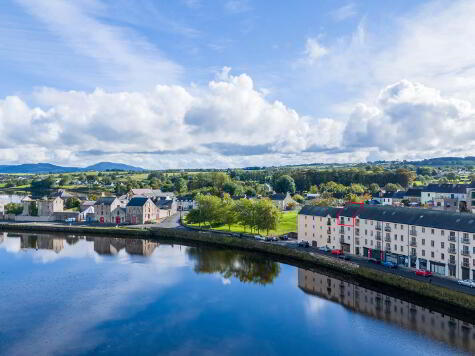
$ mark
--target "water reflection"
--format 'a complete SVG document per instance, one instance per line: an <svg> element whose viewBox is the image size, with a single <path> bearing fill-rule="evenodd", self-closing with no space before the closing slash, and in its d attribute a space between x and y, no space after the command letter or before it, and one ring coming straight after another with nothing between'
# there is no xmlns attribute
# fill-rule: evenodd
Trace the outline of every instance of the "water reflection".
<svg viewBox="0 0 475 356"><path fill-rule="evenodd" d="M471 324L437 312L384 294L319 273L298 268L298 286L305 293L324 298L338 303L354 311L416 332L445 343L470 352L475 352L475 326Z"/></svg>
<svg viewBox="0 0 475 356"><path fill-rule="evenodd" d="M195 261L194 271L198 273L220 273L222 277L228 279L232 277L239 279L240 282L249 283L254 283L262 285L271 284L278 276L280 272L280 265L277 263L259 256L255 256L247 254L241 254L235 251L219 249L215 250L207 248L192 247L187 249L187 253L191 260Z"/></svg>

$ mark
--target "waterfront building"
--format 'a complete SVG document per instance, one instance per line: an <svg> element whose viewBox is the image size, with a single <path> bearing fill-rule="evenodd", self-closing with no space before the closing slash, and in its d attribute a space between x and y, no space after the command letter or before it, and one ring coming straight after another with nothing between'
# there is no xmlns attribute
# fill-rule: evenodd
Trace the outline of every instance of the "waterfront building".
<svg viewBox="0 0 475 356"><path fill-rule="evenodd" d="M95 202L94 207L95 221L102 223L113 223L117 224L122 222L121 220L120 211L117 209L120 208L120 201L115 197L101 197ZM119 217L117 217L119 212Z"/></svg>
<svg viewBox="0 0 475 356"><path fill-rule="evenodd" d="M437 274L460 279L475 279L475 216L468 213L460 213L425 209L379 206L371 206L359 204L350 204L342 208L310 206L304 206L298 216L298 240L308 241L312 246L327 246L333 249L341 249L348 253L380 260L391 261L401 265L413 268L429 270Z"/></svg>
<svg viewBox="0 0 475 356"><path fill-rule="evenodd" d="M54 198L48 198L37 200L38 216L52 216L57 212L62 212L64 208L64 204L62 199L60 197L56 197Z"/></svg>
<svg viewBox="0 0 475 356"><path fill-rule="evenodd" d="M132 224L143 224L147 222L156 221L158 215L158 211L157 207L150 198L146 197L133 197L127 205L126 210L126 221Z"/></svg>

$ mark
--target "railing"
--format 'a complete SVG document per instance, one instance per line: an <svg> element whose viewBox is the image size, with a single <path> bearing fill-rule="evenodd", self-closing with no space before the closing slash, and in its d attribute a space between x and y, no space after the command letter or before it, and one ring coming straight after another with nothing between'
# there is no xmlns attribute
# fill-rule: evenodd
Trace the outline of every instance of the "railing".
<svg viewBox="0 0 475 356"><path fill-rule="evenodd" d="M331 237L327 238L327 243L331 243L331 238L329 238Z"/></svg>
<svg viewBox="0 0 475 356"><path fill-rule="evenodd" d="M456 261L454 260L449 260L448 263L450 265L456 265Z"/></svg>
<svg viewBox="0 0 475 356"><path fill-rule="evenodd" d="M340 243L345 243L345 238L344 237L340 237L340 241L339 239Z"/></svg>
<svg viewBox="0 0 475 356"><path fill-rule="evenodd" d="M413 241L410 241L410 246L417 247L417 242L415 240L411 240Z"/></svg>
<svg viewBox="0 0 475 356"><path fill-rule="evenodd" d="M391 232L391 227L389 226L385 226L384 230L387 232Z"/></svg>
<svg viewBox="0 0 475 356"><path fill-rule="evenodd" d="M377 241L381 241L381 236L379 235L377 235L376 238Z"/></svg>
<svg viewBox="0 0 475 356"><path fill-rule="evenodd" d="M470 244L470 239L468 238L462 238L462 243L466 244Z"/></svg>
<svg viewBox="0 0 475 356"><path fill-rule="evenodd" d="M410 230L410 235L413 236L417 236L417 231L415 230Z"/></svg>
<svg viewBox="0 0 475 356"><path fill-rule="evenodd" d="M461 253L461 255L468 256L470 256L470 251L466 250L462 250Z"/></svg>
<svg viewBox="0 0 475 356"><path fill-rule="evenodd" d="M452 235L448 237L448 241L455 242L456 241L456 237L453 235Z"/></svg>
<svg viewBox="0 0 475 356"><path fill-rule="evenodd" d="M341 234L344 234L345 232L344 228L342 226L339 231Z"/></svg>
<svg viewBox="0 0 475 356"><path fill-rule="evenodd" d="M358 245L360 244L360 242L359 238L356 238L355 240L355 244Z"/></svg>
<svg viewBox="0 0 475 356"><path fill-rule="evenodd" d="M456 254L456 249L454 248L450 248L449 246L448 251L448 252L452 254Z"/></svg>
<svg viewBox="0 0 475 356"><path fill-rule="evenodd" d="M375 229L378 230L382 230L382 226L380 225L376 225Z"/></svg>
<svg viewBox="0 0 475 356"><path fill-rule="evenodd" d="M382 244L378 243L377 242L376 249L381 250L381 245Z"/></svg>
<svg viewBox="0 0 475 356"><path fill-rule="evenodd" d="M327 229L327 234L331 234L331 229L329 229L331 228Z"/></svg>
<svg viewBox="0 0 475 356"><path fill-rule="evenodd" d="M411 256L417 256L417 253L416 252L412 252L411 250L410 255Z"/></svg>
<svg viewBox="0 0 475 356"><path fill-rule="evenodd" d="M356 236L360 236L360 231L359 230L355 230L355 234Z"/></svg>
<svg viewBox="0 0 475 356"><path fill-rule="evenodd" d="M385 251L391 251L391 246L390 245L386 245Z"/></svg>
<svg viewBox="0 0 475 356"><path fill-rule="evenodd" d="M462 262L462 267L470 268L470 266L469 262Z"/></svg>
<svg viewBox="0 0 475 356"><path fill-rule="evenodd" d="M391 237L386 236L385 239L386 242L391 242Z"/></svg>

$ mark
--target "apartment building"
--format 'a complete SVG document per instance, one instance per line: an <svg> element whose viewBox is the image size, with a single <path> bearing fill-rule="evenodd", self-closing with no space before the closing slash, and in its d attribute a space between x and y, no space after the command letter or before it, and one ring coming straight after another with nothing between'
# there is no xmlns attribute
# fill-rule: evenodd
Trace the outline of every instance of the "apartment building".
<svg viewBox="0 0 475 356"><path fill-rule="evenodd" d="M340 303L346 307L357 312L416 332L449 345L454 344L459 348L472 353L475 349L475 326L469 323L415 304L393 297L347 282L318 273L298 268L298 286L305 293Z"/></svg>
<svg viewBox="0 0 475 356"><path fill-rule="evenodd" d="M426 269L438 274L459 279L475 279L475 216L471 214L424 209L380 206L370 206L358 204L351 204L341 208L310 206L304 206L298 215L298 240L308 241L312 246L327 246L334 249L341 249L348 253L380 260L391 261L403 266L419 269Z"/></svg>
<svg viewBox="0 0 475 356"><path fill-rule="evenodd" d="M460 210L464 211L467 206L467 189L471 186L468 184L429 184L428 186L422 189L421 196L421 204L427 204L433 208L446 209L457 211Z"/></svg>
<svg viewBox="0 0 475 356"><path fill-rule="evenodd" d="M471 182L473 183L467 188L467 210L473 212L471 213L475 213L475 182Z"/></svg>

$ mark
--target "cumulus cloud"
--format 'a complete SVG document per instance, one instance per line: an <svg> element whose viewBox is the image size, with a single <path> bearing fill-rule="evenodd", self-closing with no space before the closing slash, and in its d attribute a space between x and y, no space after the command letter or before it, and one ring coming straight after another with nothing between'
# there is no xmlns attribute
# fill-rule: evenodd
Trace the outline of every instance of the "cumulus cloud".
<svg viewBox="0 0 475 356"><path fill-rule="evenodd" d="M378 98L376 105L372 106L358 104L351 115L344 132L344 142L348 148L372 148L384 153L394 154L400 157L410 152L424 152L428 154L436 152L472 152L475 148L475 133L473 129L475 125L475 110L469 102L453 98L442 97L438 90L423 85L419 83L402 80L383 89Z"/></svg>
<svg viewBox="0 0 475 356"><path fill-rule="evenodd" d="M328 54L328 49L323 46L319 43L318 39L314 38L307 38L306 43L304 54L305 56L305 61L310 64L314 63L319 59L327 54Z"/></svg>

